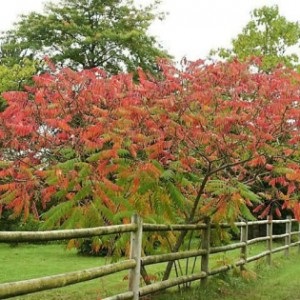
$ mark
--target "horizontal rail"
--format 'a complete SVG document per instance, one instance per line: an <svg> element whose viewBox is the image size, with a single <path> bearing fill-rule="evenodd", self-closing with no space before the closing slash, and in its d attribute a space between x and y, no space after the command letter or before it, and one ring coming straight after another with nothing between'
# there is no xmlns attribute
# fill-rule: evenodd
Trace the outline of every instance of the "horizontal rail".
<svg viewBox="0 0 300 300"><path fill-rule="evenodd" d="M290 247L299 246L300 245L300 241L296 241L298 242L294 242L290 244Z"/></svg>
<svg viewBox="0 0 300 300"><path fill-rule="evenodd" d="M289 248L289 245L283 245L285 246L281 246L279 247L273 248L271 252L274 253L282 251Z"/></svg>
<svg viewBox="0 0 300 300"><path fill-rule="evenodd" d="M186 283L197 280L207 277L207 275L204 271L199 273L194 273L196 274L182 276L164 281L145 286L141 288L140 289L140 296L143 296L156 292L181 284Z"/></svg>
<svg viewBox="0 0 300 300"><path fill-rule="evenodd" d="M261 225L266 224L271 222L267 220L261 220L259 221L250 221L246 223L249 225Z"/></svg>
<svg viewBox="0 0 300 300"><path fill-rule="evenodd" d="M238 243L228 245L222 246L221 246L210 248L209 254L210 253L217 253L231 250L238 249L244 246L245 246L246 243L245 242L242 242Z"/></svg>
<svg viewBox="0 0 300 300"><path fill-rule="evenodd" d="M167 253L169 254L154 255L143 257L141 259L141 264L144 266L148 265L153 264L181 259L187 258L200 256L204 254L207 254L207 251L202 249L198 250L193 250L181 252Z"/></svg>
<svg viewBox="0 0 300 300"><path fill-rule="evenodd" d="M207 228L207 225L203 223L197 224L171 224L167 225L163 224L150 224L144 223L143 226L143 231L147 232L156 231L174 231L193 230L203 229Z"/></svg>
<svg viewBox="0 0 300 300"><path fill-rule="evenodd" d="M242 260L240 260L233 264L227 265L225 265L221 267L214 269L208 272L209 276L217 274L223 272L227 271L235 267L240 266L246 264L246 262L243 258Z"/></svg>
<svg viewBox="0 0 300 300"><path fill-rule="evenodd" d="M123 300L132 299L134 294L132 291L127 291L129 292L126 292L112 296L101 299L103 298L100 299L104 300Z"/></svg>
<svg viewBox="0 0 300 300"><path fill-rule="evenodd" d="M37 242L63 240L77 238L86 238L96 236L129 232L137 231L137 226L134 224L126 224L124 225L115 225L90 228L72 229L44 231L0 231L0 242ZM208 226L204 223L196 224L171 224L167 225L161 224L147 224L143 224L143 231L147 232L156 231L171 231L194 230L204 229ZM235 225L240 226L260 224L267 224L269 221L252 221L250 222L236 222ZM230 228L230 225L222 223L218 225L212 224L211 228L219 227L220 228ZM272 223L285 223L290 222L287 220L273 220ZM250 240L248 243L253 241L253 243L259 240ZM290 234L296 234L299 232L293 232ZM293 219L292 221L297 221Z"/></svg>
<svg viewBox="0 0 300 300"><path fill-rule="evenodd" d="M290 233L286 233L282 234L272 235L272 239L277 239L284 238L290 235L288 234Z"/></svg>
<svg viewBox="0 0 300 300"><path fill-rule="evenodd" d="M48 241L52 241L69 239L78 238L84 238L103 235L122 233L136 231L138 227L134 224L126 224L124 225L115 225L103 227L88 228L84 228L72 230L63 230L41 231L0 231L0 242L25 242Z"/></svg>
<svg viewBox="0 0 300 300"><path fill-rule="evenodd" d="M11 297L27 294L40 291L47 290L55 288L62 287L76 283L87 281L104 276L121 271L130 269L136 267L136 261L133 259L120 262L99 267L87 269L81 271L77 271L34 279L13 282L0 284L0 299L5 299Z"/></svg>
<svg viewBox="0 0 300 300"><path fill-rule="evenodd" d="M265 237L260 237L252 239L247 241L247 244L250 245L258 242L270 240L270 237L268 236L263 236Z"/></svg>
<svg viewBox="0 0 300 300"><path fill-rule="evenodd" d="M264 251L259 254L249 257L246 259L247 263L257 260L261 258L270 254L270 251L268 250L266 251Z"/></svg>
<svg viewBox="0 0 300 300"><path fill-rule="evenodd" d="M280 220L272 220L272 223L277 224L284 223L295 222L299 222L295 219L284 219Z"/></svg>

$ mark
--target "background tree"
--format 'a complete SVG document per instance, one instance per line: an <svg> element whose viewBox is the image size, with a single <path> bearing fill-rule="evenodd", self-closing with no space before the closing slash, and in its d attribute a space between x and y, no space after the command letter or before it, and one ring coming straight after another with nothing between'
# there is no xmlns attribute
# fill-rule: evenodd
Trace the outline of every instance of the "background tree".
<svg viewBox="0 0 300 300"><path fill-rule="evenodd" d="M19 62L19 64L16 64L11 67L4 65L0 65L0 94L7 91L18 91L23 90L24 86L32 83L32 76L37 72L34 62L27 59L23 59L25 60ZM0 111L4 110L6 106L5 100L0 95Z"/></svg>
<svg viewBox="0 0 300 300"><path fill-rule="evenodd" d="M297 67L299 58L297 54L293 52L299 48L300 28L298 22L293 22L289 21L284 17L280 15L278 6L264 6L254 10L251 14L251 20L244 28L240 34L236 38L232 40L232 49L219 48L218 50L210 52L212 55L217 54L222 58L228 59L237 58L243 61L252 56L261 57L262 61L261 68L265 71L271 70L279 64L283 64L289 67Z"/></svg>
<svg viewBox="0 0 300 300"><path fill-rule="evenodd" d="M155 19L163 16L156 12L158 1L144 8L137 8L131 0L84 0L80 1L72 0L62 0L58 5L50 2L45 6L44 15L34 12L28 15L23 15L15 25L13 29L3 33L1 40L1 63L10 66L15 64L25 57L37 60L47 56L54 62L63 66L68 66L74 69L82 68L87 69L97 67L104 68L108 73L115 74L121 71L133 72L138 66L153 73L157 71L156 64L157 57L168 57L167 53L158 44L155 38L147 33L148 28Z"/></svg>

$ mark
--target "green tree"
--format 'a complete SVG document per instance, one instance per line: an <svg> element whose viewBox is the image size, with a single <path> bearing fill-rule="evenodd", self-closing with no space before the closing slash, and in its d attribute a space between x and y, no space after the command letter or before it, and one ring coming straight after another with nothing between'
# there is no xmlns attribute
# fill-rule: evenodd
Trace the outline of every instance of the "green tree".
<svg viewBox="0 0 300 300"><path fill-rule="evenodd" d="M24 86L31 83L31 78L36 72L36 68L34 62L28 59L24 59L18 64L16 64L11 67L4 65L0 65L0 94L7 91L19 91L23 90ZM0 96L0 111L4 110L6 106L6 101Z"/></svg>
<svg viewBox="0 0 300 300"><path fill-rule="evenodd" d="M136 7L132 0L61 0L58 5L51 2L45 5L43 14L33 12L28 15L22 15L20 21L16 23L13 29L3 33L1 40L1 62L10 66L20 62L18 61L25 57L39 60L46 56L50 58L55 63L75 69L101 67L111 74L115 74L121 71L133 72L138 66L153 73L156 71L156 57L168 57L168 55L157 42L155 38L147 33L149 27L154 20L164 16L156 12L159 1L157 1L146 7Z"/></svg>
<svg viewBox="0 0 300 300"><path fill-rule="evenodd" d="M216 54L223 58L228 59L237 58L243 61L251 56L256 56L261 57L262 61L261 69L265 71L271 70L279 64L283 64L290 67L297 67L299 58L293 51L294 48L299 46L300 32L300 27L298 22L290 22L285 17L280 15L278 6L264 6L253 10L251 14L251 20L244 28L240 34L236 38L232 40L232 48L230 49L220 48L211 52L212 55Z"/></svg>

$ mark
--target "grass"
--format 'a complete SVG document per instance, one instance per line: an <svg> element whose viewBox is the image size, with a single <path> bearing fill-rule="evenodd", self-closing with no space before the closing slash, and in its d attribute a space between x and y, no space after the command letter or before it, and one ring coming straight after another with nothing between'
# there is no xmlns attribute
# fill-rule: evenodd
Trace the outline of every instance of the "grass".
<svg viewBox="0 0 300 300"><path fill-rule="evenodd" d="M151 299L156 300L213 299L221 298L227 300L242 299L270 299L274 300L291 299L300 299L296 298L300 291L298 284L298 275L300 271L300 257L293 255L287 260L279 259L284 255L280 252L274 255L274 265L271 269L264 263L264 259L250 264L251 268L241 276L229 276L231 272L210 278L206 288L199 289L199 282L195 282L189 291L180 292L177 288L157 296L152 296ZM110 259L98 257L88 257L78 256L76 250L66 250L63 244L51 244L39 245L21 244L15 247L5 244L0 244L0 261L2 272L0 272L0 282L8 282L86 269L111 263ZM16 297L11 299L53 300L58 299L64 300L77 299L100 299L127 290L128 281L124 277L129 273L125 271L102 278L93 280L63 288ZM211 257L210 267L213 268L230 263L239 256L239 250L221 254L216 254ZM147 267L148 274L160 275L164 269L165 263ZM249 257L266 249L264 244L249 247ZM186 268L186 261L180 261L184 273ZM190 259L188 270L193 264L193 259ZM199 261L198 259L196 270L199 270ZM279 287L276 291L274 294L274 287ZM257 280L253 279L257 273Z"/></svg>
<svg viewBox="0 0 300 300"><path fill-rule="evenodd" d="M63 244L58 244L35 245L23 244L15 247L5 244L0 244L0 261L2 272L0 272L0 282L6 282L34 278L79 270L96 267L110 263L109 259L98 257L88 257L78 256L75 250L66 250ZM119 291L126 290L128 282L123 279L127 272L122 272L105 277L102 279L97 279L59 289L54 289L50 291L40 292L25 296L12 298L13 299L30 299L34 300L47 299L60 299L64 300L71 299L100 299L107 296L112 291Z"/></svg>
<svg viewBox="0 0 300 300"><path fill-rule="evenodd" d="M75 249L67 250L63 244L20 244L17 246L12 246L8 244L0 244L0 263L1 267L0 278L0 283L16 281L69 272L100 266L111 263L111 258L80 256ZM53 289L48 291L35 293L28 295L15 297L10 299L50 300L97 299L104 298L128 290L128 279L126 279L129 271L122 271L105 277L57 289ZM164 269L165 264L157 264L147 267L149 274L160 275Z"/></svg>
<svg viewBox="0 0 300 300"><path fill-rule="evenodd" d="M155 300L213 300L217 299L228 300L280 300L287 299L300 300L300 287L299 283L300 263L300 256L294 253L287 258L283 258L281 252L281 258L277 255L273 262L272 266L268 266L263 259L249 265L252 267L241 274L239 270L234 270L227 273L223 273L210 278L206 287L201 287L193 285L191 289L177 290L169 291L153 297L150 299Z"/></svg>

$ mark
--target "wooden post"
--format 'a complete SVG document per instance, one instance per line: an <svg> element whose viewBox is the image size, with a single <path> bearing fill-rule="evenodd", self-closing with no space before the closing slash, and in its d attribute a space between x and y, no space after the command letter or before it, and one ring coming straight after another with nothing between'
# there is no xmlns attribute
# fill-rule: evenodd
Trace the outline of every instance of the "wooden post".
<svg viewBox="0 0 300 300"><path fill-rule="evenodd" d="M298 241L300 242L300 223L298 223ZM300 254L300 243L298 245L298 254Z"/></svg>
<svg viewBox="0 0 300 300"><path fill-rule="evenodd" d="M202 238L202 249L205 250L206 250L206 254L202 255L201 260L201 271L206 273L207 275L207 276L201 279L201 285L205 285L207 282L208 274L209 270L209 258L210 242L211 226L210 222L210 218L207 218L203 221L206 223L206 227L207 228L203 229Z"/></svg>
<svg viewBox="0 0 300 300"><path fill-rule="evenodd" d="M133 300L138 300L139 298L140 273L141 265L141 261L142 239L142 220L137 214L133 215L131 220L132 224L136 224L137 226L137 230L133 232L131 232L130 251L130 259L134 259L136 261L136 265L135 268L131 269L129 272L129 290L133 292Z"/></svg>
<svg viewBox="0 0 300 300"><path fill-rule="evenodd" d="M285 246L287 246L287 248L285 250L285 256L289 256L290 252L291 236L291 229L292 225L291 216L288 216L287 218L286 229Z"/></svg>
<svg viewBox="0 0 300 300"><path fill-rule="evenodd" d="M247 261L247 254L248 250L247 250L248 232L248 223L246 220L245 226L241 226L241 242L243 242L246 244L241 248L241 252L240 256L245 262L246 265ZM241 272L244 268L244 265L241 265L240 270L241 268Z"/></svg>
<svg viewBox="0 0 300 300"><path fill-rule="evenodd" d="M268 264L271 265L272 261L272 230L273 232L272 225L272 216L270 215L268 216L267 231L267 236L270 238L267 241L267 249L269 252L266 258Z"/></svg>

